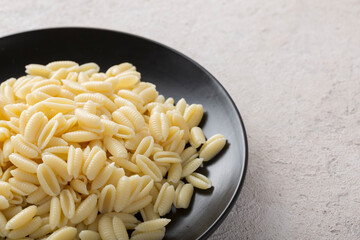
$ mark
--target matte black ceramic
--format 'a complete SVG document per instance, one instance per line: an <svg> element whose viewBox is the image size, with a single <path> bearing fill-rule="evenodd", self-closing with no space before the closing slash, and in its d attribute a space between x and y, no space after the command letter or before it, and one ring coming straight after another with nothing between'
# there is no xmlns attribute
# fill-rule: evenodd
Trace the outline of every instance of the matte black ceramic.
<svg viewBox="0 0 360 240"><path fill-rule="evenodd" d="M113 65L127 61L133 63L141 73L143 81L147 81L156 84L158 91L166 97L173 97L176 101L184 97L188 103L199 103L203 105L206 113L201 124L207 138L217 133L222 133L228 140L228 144L216 158L204 164L200 171L211 179L214 188L207 190L196 190L190 206L186 211L181 209L173 210L167 217L172 219L171 223L167 226L166 239L206 239L222 222L237 199L245 175L247 160L247 142L244 126L238 111L230 96L215 78L197 63L180 53L159 43L129 34L114 31L84 28L56 28L21 33L5 37L0 39L0 80L3 81L11 77L18 77L24 75L24 66L30 63L44 64L56 60L73 60L80 63L93 62L98 63L103 71Z"/></svg>

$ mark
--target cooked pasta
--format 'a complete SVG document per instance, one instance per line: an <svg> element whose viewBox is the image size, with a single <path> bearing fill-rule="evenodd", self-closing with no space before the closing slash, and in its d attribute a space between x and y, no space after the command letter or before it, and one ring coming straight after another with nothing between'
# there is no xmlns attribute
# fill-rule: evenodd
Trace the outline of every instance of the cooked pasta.
<svg viewBox="0 0 360 240"><path fill-rule="evenodd" d="M100 72L100 67L95 63L86 63L81 65L72 61L55 61L46 65L30 64L26 66L26 76L9 79L0 84L0 239L46 239L50 240L77 239L101 240L114 239L162 239L165 235L165 228L171 220L163 217L173 208L188 208L195 192L194 188L207 189L212 187L211 180L196 171L219 153L226 144L226 138L218 133L206 140L204 132L198 125L202 119L204 112L202 104L189 104L182 98L175 104L173 97L166 98L157 91L154 84L140 81L142 76L131 63L124 63L110 67L106 72Z"/></svg>

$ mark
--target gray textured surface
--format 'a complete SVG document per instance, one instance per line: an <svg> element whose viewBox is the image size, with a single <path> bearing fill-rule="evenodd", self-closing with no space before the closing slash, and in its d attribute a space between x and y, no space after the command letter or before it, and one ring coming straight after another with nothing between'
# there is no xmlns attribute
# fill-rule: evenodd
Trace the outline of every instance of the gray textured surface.
<svg viewBox="0 0 360 240"><path fill-rule="evenodd" d="M36 28L60 26L86 26L108 28L134 33L156 40L175 48L196 60L217 77L234 99L241 112L247 127L250 149L250 159L247 177L243 190L234 208L225 221L210 239L360 239L360 166L359 157L360 134L359 129L360 105L360 2L355 0L311 0L195 1L78 1L74 0L40 1L31 0L9 1L0 0L0 36Z"/></svg>

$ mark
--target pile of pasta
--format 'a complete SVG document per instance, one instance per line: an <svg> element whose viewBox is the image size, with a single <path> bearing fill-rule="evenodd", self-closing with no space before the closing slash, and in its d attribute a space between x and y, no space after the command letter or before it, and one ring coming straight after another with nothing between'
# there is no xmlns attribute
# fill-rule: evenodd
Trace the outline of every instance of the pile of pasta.
<svg viewBox="0 0 360 240"><path fill-rule="evenodd" d="M183 98L175 104L173 98L166 98L158 93L154 84L140 81L141 75L132 64L128 63L112 66L104 74L96 63L79 64L72 61L56 61L46 65L32 64L26 66L26 75L17 79L11 77L0 85L0 175L0 237L8 239L79 239L83 240L100 239L162 239L165 234L165 227L171 220L163 217L173 208L188 208L195 188L206 189L211 187L211 181L205 176L195 171L219 152L227 143L223 135L217 134L206 140L202 129L198 127L203 115L203 106L198 104L187 104Z"/></svg>

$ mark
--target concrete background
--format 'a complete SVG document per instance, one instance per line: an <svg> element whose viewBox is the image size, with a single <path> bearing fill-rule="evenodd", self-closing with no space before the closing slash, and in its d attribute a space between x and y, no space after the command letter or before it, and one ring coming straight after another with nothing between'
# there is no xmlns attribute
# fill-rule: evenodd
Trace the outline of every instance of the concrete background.
<svg viewBox="0 0 360 240"><path fill-rule="evenodd" d="M209 239L360 239L360 163L359 159L360 131L360 0L315 0L191 1L156 1L152 0L120 1L113 0L95 1L62 0L50 1L23 0L19 1L0 0L0 36L32 29L61 26L86 26L115 29L140 35L168 45L195 59L217 77L234 99L244 119L248 133L250 152L249 164L246 182L235 207L224 222Z"/></svg>

